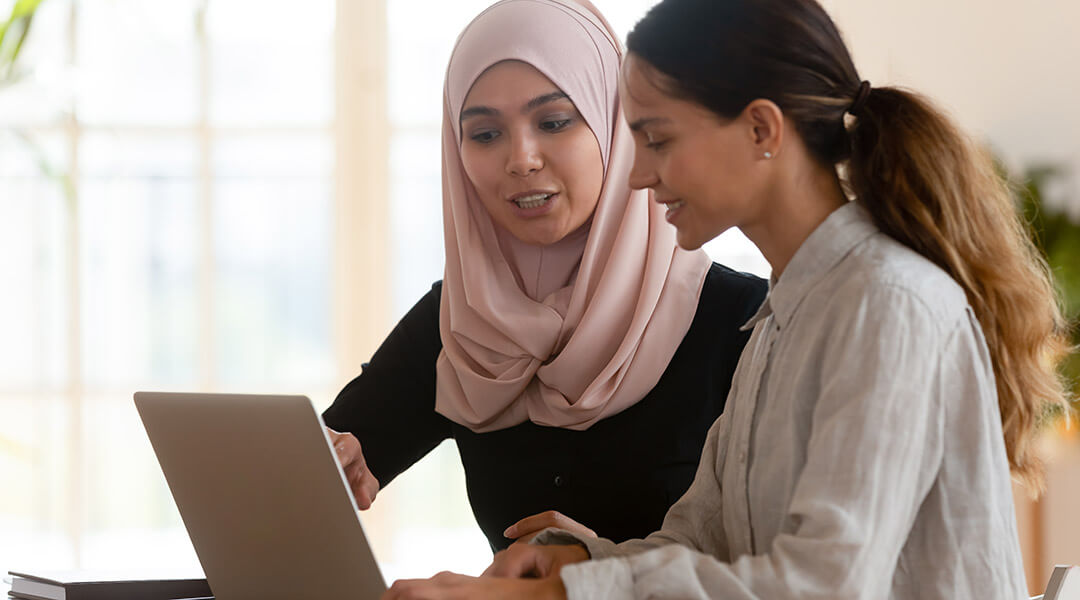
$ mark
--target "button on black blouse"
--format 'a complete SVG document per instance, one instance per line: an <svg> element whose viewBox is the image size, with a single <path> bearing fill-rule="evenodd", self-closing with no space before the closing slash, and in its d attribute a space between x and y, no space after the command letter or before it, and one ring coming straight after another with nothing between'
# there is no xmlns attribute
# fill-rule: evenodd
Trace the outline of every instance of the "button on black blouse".
<svg viewBox="0 0 1080 600"><path fill-rule="evenodd" d="M739 355L750 334L737 329L752 316L765 297L766 283L761 279L714 263L707 274L693 322L657 385L639 403L580 432L526 422L504 430L478 434L434 412L436 360L442 346L438 326L441 283L436 283L396 326L357 378L348 383L322 417L334 430L351 432L359 438L369 468L384 487L446 438L455 438L464 467L469 499L476 519L495 551L511 543L502 534L506 527L527 516L553 508L593 529L598 535L617 541L643 537L660 528L666 510L687 490L694 476L708 428L721 413Z"/></svg>

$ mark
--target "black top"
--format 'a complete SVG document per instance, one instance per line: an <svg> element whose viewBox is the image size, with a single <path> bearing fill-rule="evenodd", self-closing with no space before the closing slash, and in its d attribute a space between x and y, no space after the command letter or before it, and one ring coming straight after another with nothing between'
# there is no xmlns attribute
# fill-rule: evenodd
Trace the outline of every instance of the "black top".
<svg viewBox="0 0 1080 600"><path fill-rule="evenodd" d="M383 487L449 436L456 441L465 470L468 494L475 517L495 551L511 543L502 534L506 527L527 516L554 508L615 542L643 537L659 529L667 509L687 490L694 476L708 429L722 411L738 358L750 334L738 331L762 303L767 287L764 280L714 263L707 274L693 322L658 383L639 403L582 431L540 426L529 421L504 430L478 434L434 412L436 361L442 347L439 330L440 281L404 316L357 378L348 383L323 416L327 427L357 435L370 470Z"/></svg>

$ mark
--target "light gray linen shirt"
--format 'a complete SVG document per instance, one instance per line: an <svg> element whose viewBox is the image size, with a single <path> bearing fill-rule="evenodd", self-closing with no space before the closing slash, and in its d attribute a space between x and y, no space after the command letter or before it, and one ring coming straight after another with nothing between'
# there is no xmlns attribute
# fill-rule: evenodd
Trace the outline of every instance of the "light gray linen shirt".
<svg viewBox="0 0 1080 600"><path fill-rule="evenodd" d="M711 427L693 485L666 515L662 529L644 539L617 544L549 529L533 543L583 542L595 560L568 566L560 574L571 598L827 598L964 599L1027 598L992 365L981 329L961 289L942 269L879 231L864 209L852 203L833 212L801 246L755 316L746 324L754 330L738 364L724 414Z"/></svg>

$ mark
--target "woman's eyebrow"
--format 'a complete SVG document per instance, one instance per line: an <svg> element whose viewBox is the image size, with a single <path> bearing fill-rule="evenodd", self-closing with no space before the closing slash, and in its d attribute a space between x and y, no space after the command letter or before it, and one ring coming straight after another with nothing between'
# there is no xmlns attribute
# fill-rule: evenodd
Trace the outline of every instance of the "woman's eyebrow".
<svg viewBox="0 0 1080 600"><path fill-rule="evenodd" d="M647 117L645 118L639 119L628 125L630 129L635 132L640 131L648 126L652 125L669 123L670 119L658 117Z"/></svg>
<svg viewBox="0 0 1080 600"><path fill-rule="evenodd" d="M462 122L471 117L476 116L496 116L500 114L499 110L486 106L475 106L464 109L461 113L459 120Z"/></svg>
<svg viewBox="0 0 1080 600"><path fill-rule="evenodd" d="M542 105L562 99L568 99L568 95L561 91L556 91L551 93L540 95L530 100L522 107L521 112L524 114ZM473 106L462 110L460 117L460 122L464 122L468 118L476 116L497 116L501 114L499 110L486 106Z"/></svg>
<svg viewBox="0 0 1080 600"><path fill-rule="evenodd" d="M562 99L568 99L568 95L561 91L556 91L551 93L545 94L532 99L522 108L521 112L526 113L542 105Z"/></svg>

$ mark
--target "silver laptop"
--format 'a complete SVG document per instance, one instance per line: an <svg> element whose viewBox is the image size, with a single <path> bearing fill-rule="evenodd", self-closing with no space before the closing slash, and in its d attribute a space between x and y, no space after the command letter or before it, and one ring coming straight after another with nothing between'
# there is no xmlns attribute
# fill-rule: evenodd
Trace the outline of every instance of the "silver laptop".
<svg viewBox="0 0 1080 600"><path fill-rule="evenodd" d="M319 598L324 600L378 598L387 590L358 518L357 507L319 416L308 397L286 396L136 392L135 403L216 600Z"/></svg>

